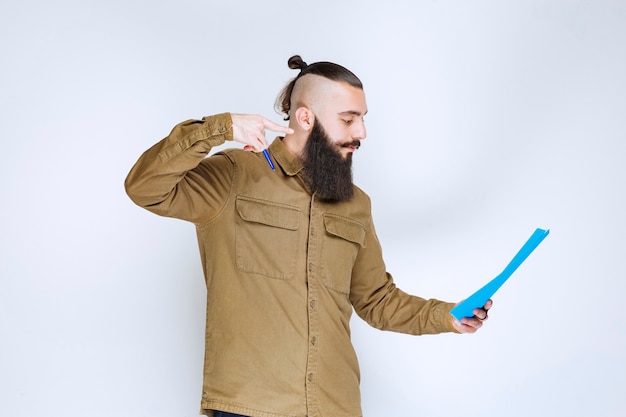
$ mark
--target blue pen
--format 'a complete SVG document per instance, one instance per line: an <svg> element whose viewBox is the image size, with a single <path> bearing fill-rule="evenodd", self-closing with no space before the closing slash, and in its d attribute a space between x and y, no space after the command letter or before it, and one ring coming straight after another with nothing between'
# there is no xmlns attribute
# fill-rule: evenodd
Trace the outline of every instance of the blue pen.
<svg viewBox="0 0 626 417"><path fill-rule="evenodd" d="M268 152L266 148L265 150L264 148L263 153L269 165L272 170L275 170L274 164L273 163Z"/></svg>

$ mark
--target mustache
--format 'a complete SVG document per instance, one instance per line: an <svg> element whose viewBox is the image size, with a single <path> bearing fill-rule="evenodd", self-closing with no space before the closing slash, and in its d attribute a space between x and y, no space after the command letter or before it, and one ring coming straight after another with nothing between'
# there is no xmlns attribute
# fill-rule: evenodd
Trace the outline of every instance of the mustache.
<svg viewBox="0 0 626 417"><path fill-rule="evenodd" d="M359 140L353 140L355 141L346 142L339 145L341 147L353 147L357 149L359 149L361 145L361 141Z"/></svg>

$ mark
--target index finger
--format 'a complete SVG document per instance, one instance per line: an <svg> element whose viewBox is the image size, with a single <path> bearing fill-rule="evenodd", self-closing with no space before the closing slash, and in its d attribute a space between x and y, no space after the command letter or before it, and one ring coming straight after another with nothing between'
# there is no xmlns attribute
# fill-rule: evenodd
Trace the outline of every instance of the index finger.
<svg viewBox="0 0 626 417"><path fill-rule="evenodd" d="M264 128L267 130L288 134L290 134L294 133L293 129L292 129L287 126L283 126L276 123L268 119L264 118Z"/></svg>

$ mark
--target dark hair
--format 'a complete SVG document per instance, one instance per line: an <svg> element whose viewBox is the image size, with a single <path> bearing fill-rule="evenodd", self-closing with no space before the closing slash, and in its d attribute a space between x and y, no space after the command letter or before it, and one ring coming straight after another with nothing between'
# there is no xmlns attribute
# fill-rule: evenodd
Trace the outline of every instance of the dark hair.
<svg viewBox="0 0 626 417"><path fill-rule="evenodd" d="M288 68L295 69L300 69L300 73L285 86L276 99L275 107L278 112L285 114L284 120L289 120L289 113L291 106L291 96L295 85L298 79L304 75L311 74L321 76L333 81L339 81L344 82L356 88L363 89L363 85L357 76L349 70L342 66L331 62L317 62L310 65L303 61L299 55L295 55L288 59Z"/></svg>

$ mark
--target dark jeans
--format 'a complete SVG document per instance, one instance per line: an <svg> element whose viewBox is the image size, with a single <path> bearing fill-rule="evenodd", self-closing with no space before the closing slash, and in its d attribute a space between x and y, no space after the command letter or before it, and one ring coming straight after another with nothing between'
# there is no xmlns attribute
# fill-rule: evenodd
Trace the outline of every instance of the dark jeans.
<svg viewBox="0 0 626 417"><path fill-rule="evenodd" d="M239 414L235 414L221 411L214 411L214 417L247 417Z"/></svg>

